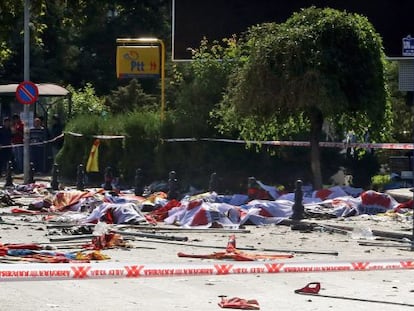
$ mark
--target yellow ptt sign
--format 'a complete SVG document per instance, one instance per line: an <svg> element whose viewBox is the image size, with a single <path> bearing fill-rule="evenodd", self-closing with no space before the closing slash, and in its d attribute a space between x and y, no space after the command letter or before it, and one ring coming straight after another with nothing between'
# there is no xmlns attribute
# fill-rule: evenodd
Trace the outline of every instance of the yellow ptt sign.
<svg viewBox="0 0 414 311"><path fill-rule="evenodd" d="M117 73L117 78L158 78L161 72L160 67L160 55L159 46L118 46L117 49L116 65Z"/></svg>

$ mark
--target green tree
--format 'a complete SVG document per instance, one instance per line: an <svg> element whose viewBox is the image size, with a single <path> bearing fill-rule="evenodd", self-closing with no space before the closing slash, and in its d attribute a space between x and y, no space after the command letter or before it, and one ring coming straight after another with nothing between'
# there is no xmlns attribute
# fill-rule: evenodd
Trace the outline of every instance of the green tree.
<svg viewBox="0 0 414 311"><path fill-rule="evenodd" d="M0 2L0 78L0 82L7 83L19 81L23 81L23 66L22 66L24 51L24 1L6 0ZM43 43L41 37L46 26L42 21L42 17L45 13L45 5L42 0L32 0L30 8L30 40L31 50L33 54L38 53L43 49Z"/></svg>
<svg viewBox="0 0 414 311"><path fill-rule="evenodd" d="M393 119L393 126L391 132L392 140L398 142L412 142L412 129L413 115L412 110L410 106L406 105L405 98L406 93L399 90L399 76L398 71L399 69L398 62L389 62L386 67L387 69L386 73L387 84L390 94L390 99L392 103Z"/></svg>
<svg viewBox="0 0 414 311"><path fill-rule="evenodd" d="M254 134L249 130L249 135L261 138L271 135L286 133L295 126L309 125L309 138L311 145L311 169L313 174L314 186L318 188L322 186L319 143L323 120L328 117L345 128L351 129L360 134L369 128L374 139L378 138L390 124L387 120L390 112L384 80L384 57L381 39L369 21L363 16L327 8L323 9L311 7L293 14L284 24L271 23L254 26L249 30L245 40L245 47L249 52L249 58L239 70L233 75L218 115L222 117L225 127L239 127L242 135L247 136L245 129L255 129Z"/></svg>
<svg viewBox="0 0 414 311"><path fill-rule="evenodd" d="M116 114L122 114L128 112L134 111L140 109L149 109L156 110L156 98L153 96L145 93L141 85L136 79L132 79L127 86L122 86L118 87L118 89L111 92L112 95L106 96L104 103L109 109L111 113Z"/></svg>
<svg viewBox="0 0 414 311"><path fill-rule="evenodd" d="M170 1L164 0L133 0L129 1L121 0L80 0L76 1L58 0L31 0L30 22L31 40L31 59L30 63L31 80L38 82L52 82L65 85L70 84L77 88L83 87L88 83L92 83L98 95L108 94L110 90L115 89L119 82L116 77L116 38L157 37L167 42L170 34L170 18L169 9ZM21 81L23 77L23 43L24 0L5 0L0 2L0 82L7 83ZM154 83L153 88L158 88Z"/></svg>
<svg viewBox="0 0 414 311"><path fill-rule="evenodd" d="M222 42L210 42L205 37L201 42L199 48L192 50L192 61L189 65L185 64L179 70L175 72L175 79L171 82L177 86L177 95L174 103L175 115L178 119L176 127L176 135L188 135L192 137L201 137L207 135L215 135L214 124L214 120L210 116L211 110L218 105L227 86L229 75L242 59L240 51L237 47L237 42L236 38L223 39Z"/></svg>
<svg viewBox="0 0 414 311"><path fill-rule="evenodd" d="M83 115L95 115L102 116L107 114L107 109L103 103L103 99L95 94L95 90L91 84L87 83L83 88L76 89L70 85L66 87L69 91L71 95L71 98L66 98L62 101L63 103L63 107L62 111L67 111L70 115L66 117L72 118ZM60 107L56 107L57 110Z"/></svg>

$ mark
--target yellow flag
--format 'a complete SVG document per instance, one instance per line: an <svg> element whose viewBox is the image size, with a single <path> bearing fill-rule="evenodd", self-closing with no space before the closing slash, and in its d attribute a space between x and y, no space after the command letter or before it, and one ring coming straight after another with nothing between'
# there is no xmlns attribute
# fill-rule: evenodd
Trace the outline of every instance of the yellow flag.
<svg viewBox="0 0 414 311"><path fill-rule="evenodd" d="M87 173L92 172L99 172L98 155L98 150L100 142L100 140L99 139L95 139L90 152L86 167L86 171Z"/></svg>

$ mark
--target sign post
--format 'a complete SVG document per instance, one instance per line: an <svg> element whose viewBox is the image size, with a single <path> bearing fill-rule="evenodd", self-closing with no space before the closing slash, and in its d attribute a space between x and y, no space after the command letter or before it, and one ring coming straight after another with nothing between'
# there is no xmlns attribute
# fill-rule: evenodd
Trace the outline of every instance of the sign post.
<svg viewBox="0 0 414 311"><path fill-rule="evenodd" d="M20 83L17 88L16 91L16 97L17 99L21 104L30 105L36 102L38 98L39 93L38 88L33 82L27 81L23 81L25 82Z"/></svg>
<svg viewBox="0 0 414 311"><path fill-rule="evenodd" d="M125 78L138 77L136 78L145 77L149 77L160 74L161 76L161 120L164 120L165 100L165 46L162 40L155 38L120 38L116 40L117 44L121 44L117 49L117 77L120 78L127 77ZM158 66L158 62L159 56L158 47L150 46L153 44L158 44L161 48L161 53L160 60L161 66ZM154 53L158 56L156 60L154 57Z"/></svg>
<svg viewBox="0 0 414 311"><path fill-rule="evenodd" d="M33 87L32 83L27 83L30 79L30 30L29 26L30 18L30 0L25 0L24 7L24 81L27 81L19 90L19 98L28 104L24 104L24 142L23 157L23 161L24 183L27 184L29 183L30 175L30 154L29 143L30 135L28 122L29 120L29 113L30 103L36 101L38 94L37 87ZM26 91L30 94L22 94L26 92Z"/></svg>

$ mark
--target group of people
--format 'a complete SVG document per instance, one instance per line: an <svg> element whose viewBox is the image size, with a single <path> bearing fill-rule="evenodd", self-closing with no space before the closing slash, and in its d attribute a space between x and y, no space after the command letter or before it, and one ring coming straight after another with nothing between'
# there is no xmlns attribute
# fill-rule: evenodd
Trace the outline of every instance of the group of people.
<svg viewBox="0 0 414 311"><path fill-rule="evenodd" d="M49 150L44 142L51 139L51 144L52 158L54 159L57 153L63 144L63 138L59 136L63 133L63 125L58 115L54 115L52 119L52 125L49 130L44 126L43 121L40 117L36 117L33 122L33 127L30 128L29 136L30 142L30 162L32 162L36 172L45 172L48 170L47 163L48 154L47 150ZM12 161L13 167L15 173L23 173L24 137L24 123L18 114L14 114L12 118L8 117L3 118L3 123L0 127L0 176L6 172L9 161Z"/></svg>

